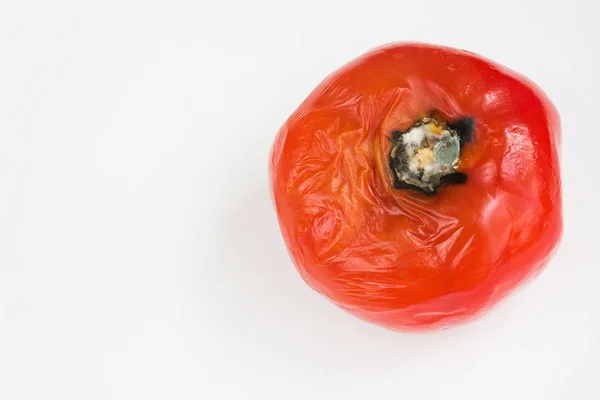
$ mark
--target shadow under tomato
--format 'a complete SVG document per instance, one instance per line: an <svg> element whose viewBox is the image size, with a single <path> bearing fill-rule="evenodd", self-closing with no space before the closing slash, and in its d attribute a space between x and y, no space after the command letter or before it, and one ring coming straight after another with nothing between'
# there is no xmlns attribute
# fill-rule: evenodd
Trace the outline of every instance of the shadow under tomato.
<svg viewBox="0 0 600 400"><path fill-rule="evenodd" d="M228 213L217 239L227 241L233 250L230 254L223 254L227 292L235 296L228 300L233 316L227 319L227 330L236 334L246 345L261 348L264 354L275 354L278 365L315 378L344 378L393 370L400 374L404 385L418 385L410 379L417 376L420 368L429 368L450 353L460 353L463 347L473 348L473 344L484 340L485 334L477 340L472 336L482 332L476 324L423 334L394 332L369 324L341 310L305 284L291 262L278 226L266 179L237 189L236 198L241 200ZM464 354L476 357L476 352L471 351Z"/></svg>

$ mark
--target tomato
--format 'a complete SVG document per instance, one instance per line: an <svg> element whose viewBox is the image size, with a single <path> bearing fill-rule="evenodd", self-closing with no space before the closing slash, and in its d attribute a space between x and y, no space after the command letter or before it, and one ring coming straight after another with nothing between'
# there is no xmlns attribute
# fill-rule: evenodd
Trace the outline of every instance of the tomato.
<svg viewBox="0 0 600 400"><path fill-rule="evenodd" d="M560 123L557 111L540 89L525 78L493 62L466 51L429 45L405 43L387 46L361 56L325 79L288 119L276 136L270 159L270 179L273 198L284 240L301 277L313 288L344 309L368 321L396 330L422 330L442 327L471 319L502 299L524 280L540 272L557 246L562 231L561 188L559 165Z"/></svg>

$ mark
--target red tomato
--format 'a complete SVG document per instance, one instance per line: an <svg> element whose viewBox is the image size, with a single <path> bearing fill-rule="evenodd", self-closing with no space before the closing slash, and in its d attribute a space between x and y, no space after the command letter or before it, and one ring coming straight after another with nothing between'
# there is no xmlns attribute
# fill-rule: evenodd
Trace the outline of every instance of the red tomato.
<svg viewBox="0 0 600 400"><path fill-rule="evenodd" d="M503 298L520 283L540 271L556 247L562 231L560 176L557 148L560 142L560 122L555 108L537 86L512 71L470 52L422 44L399 44L381 48L360 57L328 77L308 97L281 128L273 146L270 163L272 193L282 232L294 263L305 281L340 307L364 319L392 329L427 329L440 327L471 318Z"/></svg>

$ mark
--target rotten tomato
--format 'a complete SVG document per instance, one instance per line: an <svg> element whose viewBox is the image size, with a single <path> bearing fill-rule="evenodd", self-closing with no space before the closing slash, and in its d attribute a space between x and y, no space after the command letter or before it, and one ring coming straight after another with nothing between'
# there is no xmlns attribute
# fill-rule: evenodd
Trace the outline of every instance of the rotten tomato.
<svg viewBox="0 0 600 400"><path fill-rule="evenodd" d="M273 146L270 162L271 189L282 233L297 269L308 284L342 308L366 320L393 329L430 329L469 319L499 301L517 285L542 270L559 241L562 228L559 162L560 122L554 106L536 85L514 72L470 52L423 44L397 44L371 51L332 74L315 89L281 128Z"/></svg>

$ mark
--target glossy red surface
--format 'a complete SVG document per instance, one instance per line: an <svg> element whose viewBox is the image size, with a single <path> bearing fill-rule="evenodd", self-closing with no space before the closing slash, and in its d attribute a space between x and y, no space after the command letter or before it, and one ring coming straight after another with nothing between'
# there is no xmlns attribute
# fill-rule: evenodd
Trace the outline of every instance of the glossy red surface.
<svg viewBox="0 0 600 400"><path fill-rule="evenodd" d="M555 108L537 86L510 70L469 52L421 44L398 44L374 50L333 73L310 94L279 131L272 150L270 172L273 197L282 233L296 267L307 283L339 306L364 319L392 329L431 329L469 319L501 299L521 282L541 270L559 241L562 227L559 163L560 122ZM433 197L413 190L394 190L388 160L391 144L388 138L393 130L403 131L434 110L450 121L467 116L475 120L473 139L464 146L458 170L468 176L467 184L442 186Z"/></svg>

